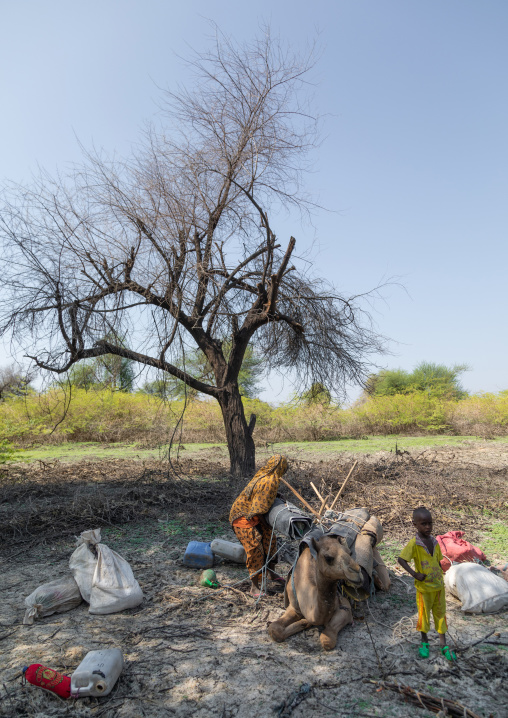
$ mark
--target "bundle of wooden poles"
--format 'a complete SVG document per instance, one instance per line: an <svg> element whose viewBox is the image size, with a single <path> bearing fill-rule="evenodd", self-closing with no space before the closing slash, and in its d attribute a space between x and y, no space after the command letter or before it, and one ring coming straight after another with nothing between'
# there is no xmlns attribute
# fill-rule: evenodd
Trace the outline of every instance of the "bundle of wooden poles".
<svg viewBox="0 0 508 718"><path fill-rule="evenodd" d="M332 497L332 493L324 499L312 481L310 484L322 504L317 512L284 478L281 478L281 482L285 484L294 494L305 507L320 521L325 510L329 510L332 511L335 507L341 496L354 470L357 465L358 461L355 461L342 485L341 486L337 494L330 505L327 504Z"/></svg>

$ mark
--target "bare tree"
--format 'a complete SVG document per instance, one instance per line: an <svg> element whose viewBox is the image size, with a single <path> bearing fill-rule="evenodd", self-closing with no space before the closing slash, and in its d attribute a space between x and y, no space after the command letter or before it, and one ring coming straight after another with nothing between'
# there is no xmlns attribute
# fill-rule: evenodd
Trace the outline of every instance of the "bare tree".
<svg viewBox="0 0 508 718"><path fill-rule="evenodd" d="M190 64L194 74L194 88L164 93L164 125L147 129L140 149L128 162L111 161L99 153L85 154L84 164L63 180L43 174L31 187L6 190L1 223L7 261L0 330L30 344L32 350L26 352L40 368L61 374L82 359L113 353L170 374L218 401L222 411L233 474L250 475L254 468L253 420L247 425L237 379L250 341L259 348L268 370L291 371L305 386L316 380L340 393L346 382L360 381L366 372L368 353L380 351L381 343L355 298L343 298L333 287L293 265L294 237L284 246L278 243L270 220L283 208L310 209L301 187L308 156L315 143L316 121L300 98L308 96L305 85L309 62L292 55L266 33L261 40L239 47L220 34L211 52L196 55ZM213 371L215 382L203 382L177 364L184 343L200 348ZM128 337L128 347L110 337Z"/></svg>

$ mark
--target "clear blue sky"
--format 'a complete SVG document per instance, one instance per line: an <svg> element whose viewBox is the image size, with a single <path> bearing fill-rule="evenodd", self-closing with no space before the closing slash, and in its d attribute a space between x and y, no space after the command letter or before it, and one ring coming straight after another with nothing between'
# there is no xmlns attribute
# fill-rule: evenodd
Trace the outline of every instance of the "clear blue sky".
<svg viewBox="0 0 508 718"><path fill-rule="evenodd" d="M421 360L450 364L467 362L473 369L463 377L470 391L496 391L508 388L507 364L508 346L507 315L508 139L508 3L504 0L425 0L351 0L241 3L225 1L213 4L199 0L177 3L160 0L89 0L85 3L27 0L2 3L0 150L0 179L28 180L39 164L52 172L80 159L78 141L124 154L137 139L144 120L157 112L158 86L172 86L183 77L180 56L206 46L211 31L207 19L215 21L224 32L240 39L250 38L262 21L296 47L317 38L322 52L314 72L316 109L327 114L324 142L316 155L315 169L307 184L334 213L318 212L312 228L289 220L275 230L280 238L294 233L301 253L315 241L315 268L346 292L362 292L395 275L406 289L386 288L383 301L374 306L379 331L394 340L393 355L379 360L385 366L410 369ZM280 402L292 389L275 380L262 398ZM7 346L0 353L0 366L10 362Z"/></svg>

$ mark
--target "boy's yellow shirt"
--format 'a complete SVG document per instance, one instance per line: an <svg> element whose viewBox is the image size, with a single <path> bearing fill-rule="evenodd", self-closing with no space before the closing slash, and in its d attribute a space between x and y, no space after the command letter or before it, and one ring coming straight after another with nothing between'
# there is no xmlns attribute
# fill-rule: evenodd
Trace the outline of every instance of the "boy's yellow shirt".
<svg viewBox="0 0 508 718"><path fill-rule="evenodd" d="M425 547L417 543L417 538L412 538L400 553L400 557L408 562L414 561L415 571L425 574L429 577L424 581L419 581L415 579L414 583L417 590L423 593L427 593L444 589L443 571L440 565L443 556L439 545L436 540L432 557L428 552Z"/></svg>

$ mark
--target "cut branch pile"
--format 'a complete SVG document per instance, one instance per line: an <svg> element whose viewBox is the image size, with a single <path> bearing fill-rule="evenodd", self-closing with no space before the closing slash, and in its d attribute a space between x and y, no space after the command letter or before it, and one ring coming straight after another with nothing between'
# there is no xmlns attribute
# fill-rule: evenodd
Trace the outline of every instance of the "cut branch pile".
<svg viewBox="0 0 508 718"><path fill-rule="evenodd" d="M345 484L344 480L352 467L351 457L343 456L332 462L321 463L291 457L287 479L319 514L338 497L334 510L338 511L354 507L366 507L381 520L386 537L395 532L399 541L410 538L414 531L411 519L411 509L424 504L431 509L434 517L436 534L445 533L450 530L466 531L468 540L475 542L490 524L493 516L502 519L506 510L503 499L506 489L506 478L495 470L483 469L481 475L476 465L457 467L428 459L424 451L421 456L403 455L398 454L387 460L383 457L376 461L369 457L361 458ZM481 507L477 500L481 491ZM484 509L488 509L491 516L486 516Z"/></svg>
<svg viewBox="0 0 508 718"><path fill-rule="evenodd" d="M0 479L0 532L11 546L16 543L58 535L77 534L91 525L104 526L166 515L189 508L207 511L209 516L227 522L231 503L245 485L247 480L232 478L220 458L203 457L198 459L186 459L176 465L181 479L168 476L168 465L156 461L144 463L122 460L19 466L11 465ZM401 541L411 536L413 531L409 507L425 504L434 512L436 534L456 529L466 531L468 540L475 541L494 517L504 518L505 478L494 471L484 470L479 480L477 467L457 468L428 461L424 458L397 455L389 462L383 459L376 462L360 460L340 494L335 510L365 506L381 520L387 538L394 532ZM285 478L304 500L319 514L336 498L351 468L351 459L344 457L325 463L302 460L290 455L290 470ZM280 487L286 498L294 500L289 491ZM481 508L478 504L478 493L481 489ZM491 516L485 516L484 509L488 509ZM265 459L260 454L258 463Z"/></svg>
<svg viewBox="0 0 508 718"><path fill-rule="evenodd" d="M142 467L138 464L119 461L60 465L50 469L41 469L34 466L12 469L7 479L3 481L0 503L0 531L11 547L17 543L37 538L78 534L92 525L105 526L160 516L192 506L193 510L206 509L210 517L216 519L228 513L232 500L239 489L236 480L210 481L209 477L225 478L223 469L219 465L202 462L191 462L179 467L186 479L178 480L168 476L166 470L154 462L153 467Z"/></svg>

